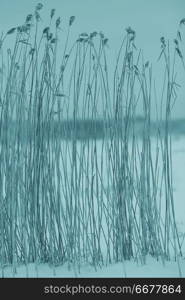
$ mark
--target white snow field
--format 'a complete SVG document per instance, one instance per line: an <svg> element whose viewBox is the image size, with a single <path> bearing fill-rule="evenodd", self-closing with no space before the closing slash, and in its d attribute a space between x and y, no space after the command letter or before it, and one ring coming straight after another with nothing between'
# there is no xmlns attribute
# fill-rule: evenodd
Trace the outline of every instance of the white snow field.
<svg viewBox="0 0 185 300"><path fill-rule="evenodd" d="M176 219L182 252L182 257L178 256L176 261L171 257L169 261L163 258L159 255L158 259L151 257L153 256L148 255L143 259L137 259L126 260L122 263L109 263L105 260L104 264L96 268L89 264L85 264L81 262L80 267L75 265L70 266L66 263L54 267L50 265L37 262L37 264L31 263L26 266L17 264L13 266L7 266L0 270L0 277L66 277L70 278L75 277L137 277L185 277L185 180L185 172L185 137L181 136L182 137L173 137L172 142L173 175L173 186L174 200ZM106 173L108 172L106 163L103 170L104 174L105 182L109 182ZM102 152L102 147L101 142L99 142L98 151ZM106 240L102 238L101 242L102 250ZM105 223L105 234L108 235L108 230ZM164 210L164 205L162 200L161 210ZM97 163L101 164L101 160Z"/></svg>
<svg viewBox="0 0 185 300"><path fill-rule="evenodd" d="M54 269L50 266L46 264L41 264L36 267L35 264L29 264L27 271L25 266L21 266L17 267L16 273L14 274L11 266L4 269L4 277L27 278L45 278L49 277L70 278L115 278L124 278L128 277L129 278L133 277L140 278L162 278L185 277L185 260L183 259L179 260L181 270L181 274L179 274L179 268L177 262L171 261L163 263L161 260L157 261L149 256L146 260L146 264L137 263L132 260L130 261L126 261L123 263L119 263L113 264L99 268L95 272L94 268L88 265L84 265L79 274L73 267L70 271L67 265L59 266Z"/></svg>

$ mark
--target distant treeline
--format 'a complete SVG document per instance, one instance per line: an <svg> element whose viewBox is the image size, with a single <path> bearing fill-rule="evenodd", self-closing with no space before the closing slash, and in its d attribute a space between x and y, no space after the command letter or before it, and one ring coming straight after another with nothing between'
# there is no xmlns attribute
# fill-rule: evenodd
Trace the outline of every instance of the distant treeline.
<svg viewBox="0 0 185 300"><path fill-rule="evenodd" d="M77 139L89 139L91 138L102 139L106 137L110 137L114 132L118 137L123 135L126 128L132 135L132 130L134 127L134 133L138 136L142 135L144 129L147 130L146 124L144 118L138 117L130 121L128 123L126 119L120 120L114 120L104 121L103 119L95 120L70 120L52 121L39 123L32 125L28 124L27 122L23 122L20 124L15 121L10 121L8 125L9 129L11 128L11 132L16 134L16 130L20 125L19 133L23 139L34 136L38 135L48 138L52 138L73 139L74 137ZM177 119L169 121L169 127L170 133L176 135L180 135L185 134L185 119ZM151 121L149 130L152 136L160 130L161 133L163 133L165 128L165 122L162 121L157 123L158 122ZM1 139L3 135L6 139L6 126L1 123Z"/></svg>

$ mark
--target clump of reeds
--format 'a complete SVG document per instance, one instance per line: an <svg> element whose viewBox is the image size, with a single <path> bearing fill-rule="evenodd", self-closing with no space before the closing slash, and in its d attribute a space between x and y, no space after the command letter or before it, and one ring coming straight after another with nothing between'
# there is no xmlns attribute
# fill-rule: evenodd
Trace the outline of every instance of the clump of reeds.
<svg viewBox="0 0 185 300"><path fill-rule="evenodd" d="M157 258L169 258L174 253L176 258L182 252L176 225L173 194L172 149L169 127L172 107L175 99L175 60L177 55L184 61L177 41L172 63L168 46L162 37L161 42L161 56L165 61L163 100L165 104L165 133L161 132L159 127L154 143L151 133L151 104L154 98L152 88L152 68L149 62L145 62L135 45L136 32L128 27L115 64L113 88L109 81L109 65L106 54L108 40L102 32L81 33L76 41L70 46L70 33L75 17L70 16L63 52L59 51L61 21L53 8L50 13L50 24L42 29L41 16L42 4L38 4L33 13L28 15L23 25L10 29L0 42L1 69L0 80L0 244L0 257L2 272L6 265L11 264L15 273L18 264L25 264L29 273L28 264L34 262L37 270L39 262L48 263L55 266L66 262L78 272L83 262L88 262L96 268L106 263L134 258L143 262L149 253ZM78 142L77 120L92 120L94 135ZM142 105L144 122L141 136L138 138L136 125L137 105ZM61 141L61 124L64 120L71 125L71 136ZM104 123L104 136L100 142L97 138L99 129L96 124L103 114ZM15 42L13 47L6 52L3 47L10 35L14 35ZM165 208L164 216L161 210L161 205L164 201ZM161 198L164 190L165 197Z"/></svg>

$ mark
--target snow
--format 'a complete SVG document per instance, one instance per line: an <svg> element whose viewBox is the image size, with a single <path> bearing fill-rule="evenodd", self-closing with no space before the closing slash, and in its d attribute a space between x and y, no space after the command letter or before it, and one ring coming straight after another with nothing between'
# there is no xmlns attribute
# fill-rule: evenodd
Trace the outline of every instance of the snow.
<svg viewBox="0 0 185 300"><path fill-rule="evenodd" d="M69 270L67 265L60 266L53 268L46 264L42 264L38 265L37 270L35 264L29 264L28 269L28 273L26 273L26 266L21 266L16 269L17 273L13 275L12 267L5 268L4 273L4 277L19 277L23 278L27 277L32 278L38 277L43 278L51 277L68 278L72 278L76 277L81 278L93 278L118 277L116 278L127 277L129 278L134 277L142 278L157 277L168 277L166 278L174 277L185 277L185 259L180 259L181 276L179 272L178 263L173 261L164 262L156 260L149 256L148 256L146 260L146 264L137 263L133 261L126 261L123 263L111 264L111 265L100 268L95 271L92 267L87 265L82 267L80 273L76 273L74 269Z"/></svg>

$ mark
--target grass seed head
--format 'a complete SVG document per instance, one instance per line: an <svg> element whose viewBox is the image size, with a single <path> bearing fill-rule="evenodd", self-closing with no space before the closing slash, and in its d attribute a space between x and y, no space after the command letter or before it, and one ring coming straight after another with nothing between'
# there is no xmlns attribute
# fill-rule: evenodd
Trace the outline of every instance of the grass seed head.
<svg viewBox="0 0 185 300"><path fill-rule="evenodd" d="M51 44L55 44L57 40L56 38L52 38L51 40Z"/></svg>
<svg viewBox="0 0 185 300"><path fill-rule="evenodd" d="M183 59L183 56L179 48L177 46L175 49L180 58Z"/></svg>
<svg viewBox="0 0 185 300"><path fill-rule="evenodd" d="M107 45L108 41L108 38L104 38L106 39L103 39L103 45Z"/></svg>
<svg viewBox="0 0 185 300"><path fill-rule="evenodd" d="M42 9L43 8L43 4L42 3L38 3L36 6L36 11L38 11Z"/></svg>
<svg viewBox="0 0 185 300"><path fill-rule="evenodd" d="M49 29L51 28L47 27L45 29L44 27L43 34L48 34L49 33Z"/></svg>
<svg viewBox="0 0 185 300"><path fill-rule="evenodd" d="M149 64L149 62L148 60L145 64L145 68L148 68Z"/></svg>
<svg viewBox="0 0 185 300"><path fill-rule="evenodd" d="M30 31L31 25L30 24L26 24L26 25L19 26L17 27L17 31L20 33L28 33L29 29Z"/></svg>
<svg viewBox="0 0 185 300"><path fill-rule="evenodd" d="M182 41L181 35L180 31L177 31L177 38L180 40L178 41Z"/></svg>
<svg viewBox="0 0 185 300"><path fill-rule="evenodd" d="M51 20L53 18L55 13L55 9L52 9L50 15Z"/></svg>
<svg viewBox="0 0 185 300"><path fill-rule="evenodd" d="M34 15L30 14L26 17L26 23L28 23L32 21L33 16Z"/></svg>
<svg viewBox="0 0 185 300"><path fill-rule="evenodd" d="M90 39L94 38L98 33L95 31L91 33L90 34Z"/></svg>
<svg viewBox="0 0 185 300"><path fill-rule="evenodd" d="M99 34L102 40L103 39L105 38L105 37L103 33L101 31Z"/></svg>
<svg viewBox="0 0 185 300"><path fill-rule="evenodd" d="M12 34L16 31L16 30L15 26L14 28L11 28L11 29L7 31L7 35Z"/></svg>
<svg viewBox="0 0 185 300"><path fill-rule="evenodd" d="M81 33L80 36L83 37L88 37L88 34L84 32L85 33Z"/></svg>
<svg viewBox="0 0 185 300"><path fill-rule="evenodd" d="M178 40L176 39L174 39L174 42L177 47L179 44Z"/></svg>
<svg viewBox="0 0 185 300"><path fill-rule="evenodd" d="M166 47L165 38L163 37L160 38L162 48L165 48Z"/></svg>
<svg viewBox="0 0 185 300"><path fill-rule="evenodd" d="M78 38L76 41L80 43L84 41L84 38L80 37L82 38Z"/></svg>
<svg viewBox="0 0 185 300"><path fill-rule="evenodd" d="M47 37L48 41L52 39L53 38L53 34L52 33L48 33L50 34L47 34Z"/></svg>
<svg viewBox="0 0 185 300"><path fill-rule="evenodd" d="M59 28L61 21L60 17L58 17L56 21L56 28Z"/></svg>
<svg viewBox="0 0 185 300"><path fill-rule="evenodd" d="M181 18L180 25L180 26L183 25L185 25L185 18L183 18L182 20Z"/></svg>
<svg viewBox="0 0 185 300"><path fill-rule="evenodd" d="M70 27L73 23L75 19L75 16L71 16L69 20L69 25Z"/></svg>
<svg viewBox="0 0 185 300"><path fill-rule="evenodd" d="M41 20L40 13L39 15L38 11L35 11L35 18L37 22Z"/></svg>
<svg viewBox="0 0 185 300"><path fill-rule="evenodd" d="M135 36L135 32L130 26L126 28L127 35L128 34L130 34Z"/></svg>

